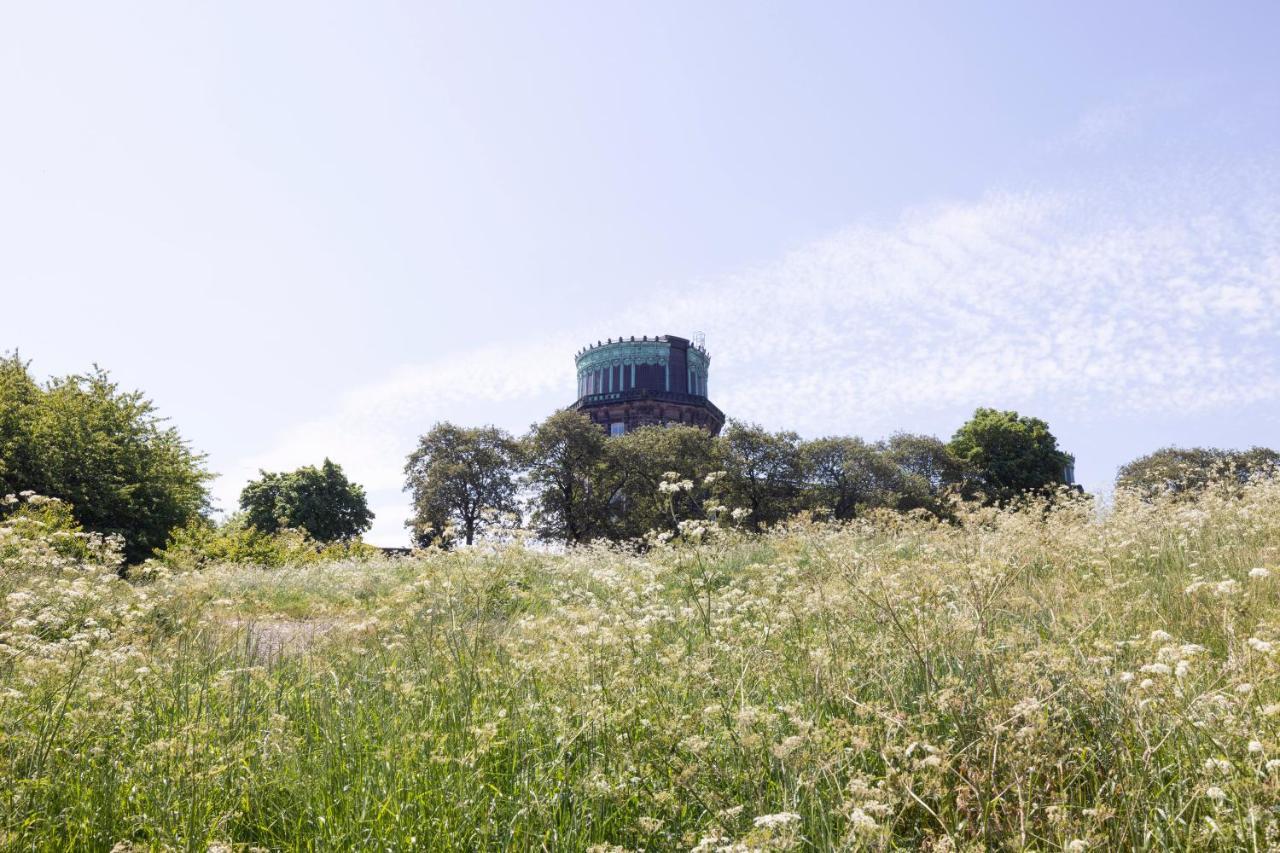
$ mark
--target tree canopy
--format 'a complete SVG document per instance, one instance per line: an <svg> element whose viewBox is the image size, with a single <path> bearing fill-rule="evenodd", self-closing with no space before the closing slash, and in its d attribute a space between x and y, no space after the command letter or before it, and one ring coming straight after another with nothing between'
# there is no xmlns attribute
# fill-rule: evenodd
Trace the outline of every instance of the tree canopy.
<svg viewBox="0 0 1280 853"><path fill-rule="evenodd" d="M948 446L956 458L971 467L989 501L1004 502L1026 492L1038 492L1065 482L1067 470L1074 458L1059 449L1055 438L1044 421L1038 418L1020 415L1014 411L978 408L971 419L958 429Z"/></svg>
<svg viewBox="0 0 1280 853"><path fill-rule="evenodd" d="M1133 490L1148 499L1163 495L1179 496L1195 494L1215 483L1223 485L1243 484L1262 476L1274 476L1280 469L1280 453L1269 448L1254 447L1244 451L1197 447L1189 448L1166 447L1132 461L1119 469L1117 476L1117 487Z"/></svg>
<svg viewBox="0 0 1280 853"><path fill-rule="evenodd" d="M574 543L586 542L605 534L610 497L601 487L606 461L606 435L586 415L565 409L532 426L523 441L525 481L533 490L532 519L536 530L544 537Z"/></svg>
<svg viewBox="0 0 1280 853"><path fill-rule="evenodd" d="M326 458L320 467L306 466L284 473L260 472L260 478L247 484L241 492L239 503L248 524L265 533L274 533L285 528L300 529L319 542L345 541L357 537L371 526L374 515L369 509L363 488L347 479L340 466Z"/></svg>
<svg viewBox="0 0 1280 853"><path fill-rule="evenodd" d="M718 460L724 475L720 483L719 497L728 505L750 511L749 522L758 529L788 518L800 508L804 475L800 438L796 433L788 431L773 433L756 424L731 421L718 443Z"/></svg>
<svg viewBox="0 0 1280 853"><path fill-rule="evenodd" d="M212 475L205 469L205 456L193 451L175 428L158 415L154 404L139 391L122 391L105 370L96 367L88 373L54 378L41 385L32 378L28 365L16 353L0 358L0 495L28 490L69 503L77 521L90 531L123 537L126 560L137 563L165 545L171 531L195 518L208 508L207 484Z"/></svg>
<svg viewBox="0 0 1280 853"><path fill-rule="evenodd" d="M492 527L501 527L519 520L515 478L519 456L519 443L507 433L495 427L465 428L447 422L438 424L420 438L418 446L409 456L405 467L406 487L413 495L413 516L407 523L417 544L444 543L448 527L459 529L466 544L471 545L477 535Z"/></svg>
<svg viewBox="0 0 1280 853"><path fill-rule="evenodd" d="M856 437L827 437L804 443L801 453L811 508L828 510L836 520L846 520L854 517L861 509L891 506L903 492L905 479L903 472L881 445L870 444Z"/></svg>
<svg viewBox="0 0 1280 853"><path fill-rule="evenodd" d="M617 540L636 540L653 531L675 531L679 520L704 519L711 492L707 477L718 469L717 440L704 430L690 425L673 424L668 426L646 426L606 441L606 463L601 469L605 479L597 487L608 495L607 529L609 538ZM679 490L659 487L673 475L682 486Z"/></svg>

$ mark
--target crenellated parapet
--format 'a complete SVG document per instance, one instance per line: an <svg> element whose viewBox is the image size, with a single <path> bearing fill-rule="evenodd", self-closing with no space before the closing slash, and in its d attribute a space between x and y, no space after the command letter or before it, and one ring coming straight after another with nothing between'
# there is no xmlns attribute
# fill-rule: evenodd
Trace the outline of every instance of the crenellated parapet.
<svg viewBox="0 0 1280 853"><path fill-rule="evenodd" d="M681 393L707 397L710 356L703 347L691 345L687 339L667 335L651 338L647 337L612 340L586 348L577 354L578 397L635 389Z"/></svg>
<svg viewBox="0 0 1280 853"><path fill-rule="evenodd" d="M708 399L709 355L702 345L677 336L663 335L610 339L585 348L575 355L579 397L573 408L586 412L614 434L652 423L686 423L696 425L718 434L725 417Z"/></svg>

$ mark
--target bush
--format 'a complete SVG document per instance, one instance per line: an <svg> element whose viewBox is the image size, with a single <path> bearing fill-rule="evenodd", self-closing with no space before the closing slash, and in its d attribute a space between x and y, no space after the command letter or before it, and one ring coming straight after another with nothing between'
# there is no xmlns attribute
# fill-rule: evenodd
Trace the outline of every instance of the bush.
<svg viewBox="0 0 1280 853"><path fill-rule="evenodd" d="M208 507L207 483L211 476L204 468L204 457L192 451L174 427L166 425L151 402L139 392L122 392L103 370L51 379L42 386L33 381L27 365L16 354L0 359L0 494L28 491L68 502L76 520L91 532L122 537L125 557L131 562L140 561L165 544L171 530L199 516Z"/></svg>
<svg viewBox="0 0 1280 853"><path fill-rule="evenodd" d="M289 565L303 565L345 557L363 558L381 553L378 549L358 541L325 543L312 539L304 529L284 528L268 533L248 523L244 515L236 515L224 523L218 524L203 519L197 520L175 531L167 546L155 556L158 562L173 569L198 569L213 564L243 564L274 568Z"/></svg>

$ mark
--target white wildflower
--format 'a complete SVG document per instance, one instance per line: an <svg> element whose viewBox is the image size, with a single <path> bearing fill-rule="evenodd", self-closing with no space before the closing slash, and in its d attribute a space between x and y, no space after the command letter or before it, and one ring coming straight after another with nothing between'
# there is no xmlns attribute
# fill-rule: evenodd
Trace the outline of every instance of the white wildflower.
<svg viewBox="0 0 1280 853"><path fill-rule="evenodd" d="M848 815L849 822L854 832L862 834L875 832L879 827L875 819L867 814L862 808L854 807Z"/></svg>
<svg viewBox="0 0 1280 853"><path fill-rule="evenodd" d="M637 822L640 829L647 834L652 834L658 832L663 826L663 821L653 817L645 816L639 818Z"/></svg>
<svg viewBox="0 0 1280 853"><path fill-rule="evenodd" d="M1219 758L1206 758L1202 765L1203 769L1206 773L1227 775L1231 772L1232 766L1229 761Z"/></svg>
<svg viewBox="0 0 1280 853"><path fill-rule="evenodd" d="M780 827L784 827L801 820L800 814L789 812L782 812L780 813L757 816L753 821L753 826L757 828L766 828L771 829Z"/></svg>

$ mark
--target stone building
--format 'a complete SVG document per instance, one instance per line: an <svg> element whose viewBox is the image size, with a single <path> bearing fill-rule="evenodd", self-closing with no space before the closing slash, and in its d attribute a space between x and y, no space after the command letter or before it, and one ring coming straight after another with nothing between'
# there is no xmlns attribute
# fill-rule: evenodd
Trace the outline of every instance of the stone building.
<svg viewBox="0 0 1280 853"><path fill-rule="evenodd" d="M572 408L585 414L613 435L619 435L645 425L664 424L689 424L719 434L726 417L708 398L708 375L710 358L700 340L694 341L671 335L599 341L576 354L578 397Z"/></svg>

